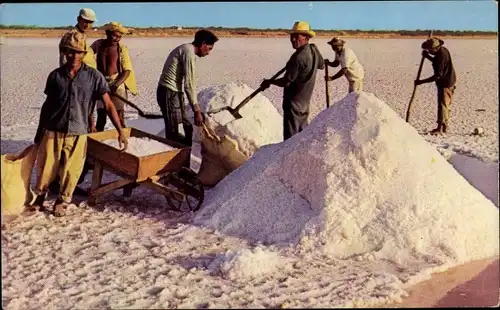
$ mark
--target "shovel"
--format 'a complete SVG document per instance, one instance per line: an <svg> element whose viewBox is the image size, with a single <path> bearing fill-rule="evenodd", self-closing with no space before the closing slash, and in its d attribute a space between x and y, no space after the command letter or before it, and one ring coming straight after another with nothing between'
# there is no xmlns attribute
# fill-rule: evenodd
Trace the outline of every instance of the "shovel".
<svg viewBox="0 0 500 310"><path fill-rule="evenodd" d="M325 62L325 82L326 100L326 105L328 109L330 105L330 97L328 85L328 81L326 79L328 76L328 69L329 63L328 59L325 59L324 64Z"/></svg>
<svg viewBox="0 0 500 310"><path fill-rule="evenodd" d="M246 104L259 93L264 90L262 87L259 87L251 94L247 97L233 109L231 106L228 106L213 110L207 112L207 115L211 115L226 110L230 112L236 120L237 119L241 119L242 117L239 111ZM272 76L270 80L274 80L284 72L285 72L286 68L283 68L273 76Z"/></svg>
<svg viewBox="0 0 500 310"><path fill-rule="evenodd" d="M413 93L412 94L406 113L406 122L409 123L412 107L413 102L415 97L417 86L418 85L414 85ZM417 74L417 80L420 79L421 72L423 67L423 65L425 58L426 57L422 56L421 60ZM429 33L428 37L429 39L432 35L433 31L431 30Z"/></svg>
<svg viewBox="0 0 500 310"><path fill-rule="evenodd" d="M163 117L163 115L155 114L148 114L143 111L136 105L125 98L117 94L113 93L110 94L110 95L120 99L121 100L125 103L133 108L138 111L139 115L144 118L149 119L162 119Z"/></svg>

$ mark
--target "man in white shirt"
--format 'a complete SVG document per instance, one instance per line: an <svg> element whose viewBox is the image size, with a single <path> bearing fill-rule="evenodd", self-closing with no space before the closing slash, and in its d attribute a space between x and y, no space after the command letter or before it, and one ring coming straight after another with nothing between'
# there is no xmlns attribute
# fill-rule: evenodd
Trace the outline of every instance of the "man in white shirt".
<svg viewBox="0 0 500 310"><path fill-rule="evenodd" d="M183 83L184 81L184 89L190 105L194 113L194 121L196 126L201 126L204 121L200 106L197 102L197 94L195 82L195 56L202 57L207 56L213 48L218 39L213 33L207 30L197 31L193 42L183 44L172 50L166 60L161 74L159 79L157 91L157 102L160 107L165 123L165 135L167 139L189 146L192 144L192 125L186 116L184 97L182 90Z"/></svg>
<svg viewBox="0 0 500 310"><path fill-rule="evenodd" d="M363 91L364 70L357 57L353 51L349 47L344 47L345 41L337 37L336 37L327 43L332 47L332 49L335 53L335 62L328 62L328 66L335 67L341 65L341 69L334 75L325 77L326 81L332 81L337 79L343 76L345 76L349 83L349 93L355 91Z"/></svg>

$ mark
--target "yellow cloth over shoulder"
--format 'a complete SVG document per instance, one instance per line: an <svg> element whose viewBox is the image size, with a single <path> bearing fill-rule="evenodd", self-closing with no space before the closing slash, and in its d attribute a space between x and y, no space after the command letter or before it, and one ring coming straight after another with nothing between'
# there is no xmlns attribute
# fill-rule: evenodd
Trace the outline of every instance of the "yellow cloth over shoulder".
<svg viewBox="0 0 500 310"><path fill-rule="evenodd" d="M130 73L128 77L125 82L126 87L133 95L137 95L138 93L137 87L136 84L136 78L134 70L131 61L128 48L124 45L120 44L120 52L122 71L130 70Z"/></svg>
<svg viewBox="0 0 500 310"><path fill-rule="evenodd" d="M133 95L137 95L138 93L136 82L136 78L134 70L132 64L128 47L125 45L119 43L120 62L122 71L130 70L130 73L128 77L124 82L125 86ZM106 39L97 39L92 45L91 50L98 51L100 44Z"/></svg>

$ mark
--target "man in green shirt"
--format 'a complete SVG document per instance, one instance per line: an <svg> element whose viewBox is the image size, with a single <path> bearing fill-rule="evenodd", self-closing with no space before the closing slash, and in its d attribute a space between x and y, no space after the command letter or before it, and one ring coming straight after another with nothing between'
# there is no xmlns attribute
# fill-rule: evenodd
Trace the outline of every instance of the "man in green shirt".
<svg viewBox="0 0 500 310"><path fill-rule="evenodd" d="M161 109L165 124L165 135L167 139L184 144L188 146L192 146L192 137L193 127L186 115L184 99L183 86L190 105L194 113L194 121L196 126L201 126L204 121L200 106L197 102L197 94L195 82L195 56L204 57L208 55L213 48L218 39L213 33L207 30L200 30L196 32L193 42L183 44L175 48L169 55L166 60L161 74L159 80L157 91L157 102Z"/></svg>

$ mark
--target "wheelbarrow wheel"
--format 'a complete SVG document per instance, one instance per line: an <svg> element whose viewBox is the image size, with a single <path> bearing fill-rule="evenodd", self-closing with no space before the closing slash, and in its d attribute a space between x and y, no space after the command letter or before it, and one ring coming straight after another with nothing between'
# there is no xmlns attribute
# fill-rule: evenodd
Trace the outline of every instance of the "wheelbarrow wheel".
<svg viewBox="0 0 500 310"><path fill-rule="evenodd" d="M173 187L186 196L185 202L178 200L169 196L165 196L167 202L174 210L182 212L196 212L201 206L204 199L204 187L198 179L197 174L192 170L187 168L183 168L180 170L169 174L163 178L164 185Z"/></svg>

